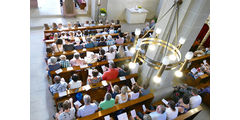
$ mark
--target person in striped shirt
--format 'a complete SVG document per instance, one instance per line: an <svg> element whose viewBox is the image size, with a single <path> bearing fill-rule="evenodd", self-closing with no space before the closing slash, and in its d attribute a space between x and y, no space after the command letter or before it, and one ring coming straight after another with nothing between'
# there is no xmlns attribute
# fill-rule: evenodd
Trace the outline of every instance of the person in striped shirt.
<svg viewBox="0 0 240 120"><path fill-rule="evenodd" d="M65 55L61 55L60 58L60 62L59 62L61 66L61 68L66 68L71 66L69 60L65 58L67 57Z"/></svg>
<svg viewBox="0 0 240 120"><path fill-rule="evenodd" d="M113 39L111 35L108 35L106 43L108 44L106 45L114 45L115 44L115 40Z"/></svg>

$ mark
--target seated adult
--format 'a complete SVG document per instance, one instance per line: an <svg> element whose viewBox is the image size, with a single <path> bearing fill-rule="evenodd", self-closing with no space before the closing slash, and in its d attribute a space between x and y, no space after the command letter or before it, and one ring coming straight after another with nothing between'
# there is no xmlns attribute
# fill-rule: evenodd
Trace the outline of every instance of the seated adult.
<svg viewBox="0 0 240 120"><path fill-rule="evenodd" d="M99 51L98 61L97 59L98 62L105 61L107 59L105 55L105 50L101 49Z"/></svg>
<svg viewBox="0 0 240 120"><path fill-rule="evenodd" d="M178 107L179 113L183 113L182 114L187 112L190 108L189 100L189 96L186 94L184 95L183 96L183 97L179 99L178 103L175 105Z"/></svg>
<svg viewBox="0 0 240 120"><path fill-rule="evenodd" d="M149 30L150 30L150 26L148 21L145 25L145 29L144 27L142 33L143 34Z"/></svg>
<svg viewBox="0 0 240 120"><path fill-rule="evenodd" d="M137 85L133 84L132 89L132 90L129 94L129 100L134 100L138 98L139 98L140 92L139 91L139 87Z"/></svg>
<svg viewBox="0 0 240 120"><path fill-rule="evenodd" d="M100 75L99 77L99 73L97 69L93 69L92 72L92 76L89 76L87 80L88 84L94 84L99 83L102 79Z"/></svg>
<svg viewBox="0 0 240 120"><path fill-rule="evenodd" d="M75 23L79 26L77 27L81 27L81 25L79 21L78 21Z"/></svg>
<svg viewBox="0 0 240 120"><path fill-rule="evenodd" d="M111 25L109 30L109 34L113 34L115 31L114 30L114 26Z"/></svg>
<svg viewBox="0 0 240 120"><path fill-rule="evenodd" d="M81 88L80 87L82 86L82 82L83 81L79 80L79 76L77 74L73 74L71 78L71 80L68 85L69 89Z"/></svg>
<svg viewBox="0 0 240 120"><path fill-rule="evenodd" d="M72 29L72 24L73 23L69 22L67 24L68 29Z"/></svg>
<svg viewBox="0 0 240 120"><path fill-rule="evenodd" d="M86 62L84 61L85 60L80 58L80 54L78 53L74 53L74 55L73 59L70 60L71 67L72 66L78 66L86 64Z"/></svg>
<svg viewBox="0 0 240 120"><path fill-rule="evenodd" d="M113 19L112 19L110 24L113 25L115 25L115 23Z"/></svg>
<svg viewBox="0 0 240 120"><path fill-rule="evenodd" d="M81 43L82 41L77 37L75 40L75 45L74 46L75 50L78 50L83 49L83 45Z"/></svg>
<svg viewBox="0 0 240 120"><path fill-rule="evenodd" d="M143 87L139 86L140 87L141 95L142 96L146 95L150 93L150 89L149 84L144 84ZM138 85L137 83L136 85Z"/></svg>
<svg viewBox="0 0 240 120"><path fill-rule="evenodd" d="M100 110L104 110L112 107L115 105L115 100L113 99L111 94L107 92L105 95L105 100L100 102L99 106Z"/></svg>
<svg viewBox="0 0 240 120"><path fill-rule="evenodd" d="M200 50L196 50L194 53L194 56L199 57L205 55L205 50L204 46L202 46L198 49Z"/></svg>
<svg viewBox="0 0 240 120"><path fill-rule="evenodd" d="M190 105L191 109L198 107L201 103L202 101L202 99L200 95L198 95L198 90L194 88L193 90L192 88L192 97L190 97Z"/></svg>
<svg viewBox="0 0 240 120"><path fill-rule="evenodd" d="M122 68L119 68L119 73L118 77L126 76L130 74L130 70L129 70L128 66L124 66L123 64Z"/></svg>
<svg viewBox="0 0 240 120"><path fill-rule="evenodd" d="M90 56L87 56L84 58L85 62L89 64L97 62L98 56L92 52L91 51L92 54L88 55Z"/></svg>
<svg viewBox="0 0 240 120"><path fill-rule="evenodd" d="M175 107L175 102L171 100L168 102L167 108L168 107L166 110L167 118L167 120L174 120L178 115L178 109L179 108Z"/></svg>
<svg viewBox="0 0 240 120"><path fill-rule="evenodd" d="M95 26L94 20L93 22L92 20L90 26Z"/></svg>
<svg viewBox="0 0 240 120"><path fill-rule="evenodd" d="M112 86L112 83L111 82L109 83L111 88L112 94L111 92L112 98L114 98L115 100L116 95L120 94L121 91L120 90L119 86L117 85Z"/></svg>
<svg viewBox="0 0 240 120"><path fill-rule="evenodd" d="M58 52L63 52L63 40L61 39L57 39L55 43L52 43L52 47L55 53Z"/></svg>
<svg viewBox="0 0 240 120"><path fill-rule="evenodd" d="M115 59L116 53L113 47L110 47L109 52L105 53L105 54L107 58L107 60L111 60Z"/></svg>
<svg viewBox="0 0 240 120"><path fill-rule="evenodd" d="M52 28L53 30L57 30L58 28L57 24L54 22L52 24Z"/></svg>
<svg viewBox="0 0 240 120"><path fill-rule="evenodd" d="M116 23L118 26L120 24L120 20L117 20Z"/></svg>
<svg viewBox="0 0 240 120"><path fill-rule="evenodd" d="M94 44L91 40L91 38L88 38L86 39L87 43L85 45L86 48L91 48L95 47Z"/></svg>
<svg viewBox="0 0 240 120"><path fill-rule="evenodd" d="M131 46L129 45L128 45L126 50L125 53L127 57L129 57L133 56L133 52L132 54L130 51Z"/></svg>
<svg viewBox="0 0 240 120"><path fill-rule="evenodd" d="M97 105L95 103L91 103L91 97L89 95L85 94L83 97L84 105L83 106L79 108L80 107L76 105L77 111L77 117L84 117L92 114L96 112L98 109Z"/></svg>
<svg viewBox="0 0 240 120"><path fill-rule="evenodd" d="M106 46L107 45L104 39L104 37L100 37L100 43L99 41L98 46Z"/></svg>
<svg viewBox="0 0 240 120"><path fill-rule="evenodd" d="M81 37L82 35L82 33L79 29L76 33L76 37Z"/></svg>
<svg viewBox="0 0 240 120"><path fill-rule="evenodd" d="M118 36L118 39L116 39L116 44L123 44L124 42L123 36L122 38L119 34Z"/></svg>
<svg viewBox="0 0 240 120"><path fill-rule="evenodd" d="M59 116L58 120L75 120L75 109L73 105L73 99L71 98L68 100L64 101L63 106L63 111Z"/></svg>
<svg viewBox="0 0 240 120"><path fill-rule="evenodd" d="M130 120L152 120L151 116L148 114L144 114L142 118L138 117L138 114L134 119L131 115Z"/></svg>
<svg viewBox="0 0 240 120"><path fill-rule="evenodd" d="M57 76L54 77L54 81L55 83L54 84L49 86L49 89L52 94L53 94L66 91L67 89L67 84L64 79L65 78L61 78L61 77L57 75Z"/></svg>
<svg viewBox="0 0 240 120"><path fill-rule="evenodd" d="M103 21L101 20L100 19L98 26L102 26L103 25Z"/></svg>
<svg viewBox="0 0 240 120"><path fill-rule="evenodd" d="M115 100L115 104L119 104L126 103L128 100L129 96L127 92L127 86L122 86L121 91L121 93L117 95L116 94Z"/></svg>
<svg viewBox="0 0 240 120"><path fill-rule="evenodd" d="M156 110L152 107L150 111L150 109L146 109L147 114L149 111L149 114L148 114L151 118L151 120L166 120L167 118L166 111L166 107L163 105L158 105L156 109ZM144 119L144 117L142 113L138 112L137 113L137 118Z"/></svg>
<svg viewBox="0 0 240 120"><path fill-rule="evenodd" d="M104 30L101 34L103 35L108 34L107 29L108 28L104 28Z"/></svg>
<svg viewBox="0 0 240 120"><path fill-rule="evenodd" d="M51 76L50 73L50 72L61 68L61 65L57 62L57 58L53 56L48 60L48 65L47 69L48 71L48 75Z"/></svg>
<svg viewBox="0 0 240 120"><path fill-rule="evenodd" d="M65 44L63 46L64 51L70 51L74 50L74 46L71 42L70 44L70 39L65 39Z"/></svg>
<svg viewBox="0 0 240 120"><path fill-rule="evenodd" d="M98 46L98 40L97 42L96 37L92 37L92 41L95 47Z"/></svg>
<svg viewBox="0 0 240 120"><path fill-rule="evenodd" d="M74 40L75 38L74 33L75 32L71 31L69 33L69 38L70 40Z"/></svg>
<svg viewBox="0 0 240 120"><path fill-rule="evenodd" d="M58 38L58 33L54 33L53 39L55 42Z"/></svg>
<svg viewBox="0 0 240 120"><path fill-rule="evenodd" d="M108 35L106 43L108 44L106 45L114 45L115 44L115 40L113 39L111 35Z"/></svg>
<svg viewBox="0 0 240 120"><path fill-rule="evenodd" d="M102 79L107 81L114 80L118 77L119 71L117 67L116 69L116 65L112 62L111 63L110 61L108 70L103 73Z"/></svg>
<svg viewBox="0 0 240 120"><path fill-rule="evenodd" d="M84 24L84 28L85 27L91 26L89 24L89 21L85 21L87 22Z"/></svg>
<svg viewBox="0 0 240 120"><path fill-rule="evenodd" d="M71 66L69 60L65 58L67 57L65 55L61 55L60 58L60 62L59 62L61 66L61 68L66 68Z"/></svg>
<svg viewBox="0 0 240 120"><path fill-rule="evenodd" d="M155 24L155 20L153 20L155 19L151 20L151 23L149 27L152 28L152 26L156 25Z"/></svg>
<svg viewBox="0 0 240 120"><path fill-rule="evenodd" d="M122 45L120 45L117 52L117 58L122 58L126 57L126 54Z"/></svg>
<svg viewBox="0 0 240 120"><path fill-rule="evenodd" d="M68 38L66 32L61 32L61 37L59 38L64 39ZM64 40L64 42L65 42L65 41Z"/></svg>

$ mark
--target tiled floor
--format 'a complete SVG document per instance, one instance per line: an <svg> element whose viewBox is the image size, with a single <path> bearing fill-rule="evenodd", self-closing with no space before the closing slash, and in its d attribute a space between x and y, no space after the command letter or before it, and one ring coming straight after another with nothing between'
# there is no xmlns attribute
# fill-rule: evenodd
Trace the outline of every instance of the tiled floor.
<svg viewBox="0 0 240 120"><path fill-rule="evenodd" d="M30 66L31 73L30 80L30 96L31 100L30 107L30 116L31 120L52 120L52 116L55 112L54 102L51 95L48 90L48 82L46 78L46 65L44 61L45 54L45 46L43 42L42 43L43 36L43 32L42 25L45 23L51 24L53 22L66 24L68 22L80 21L81 23L86 21L87 20L91 20L91 18L86 16L73 18L64 18L60 16L62 15L58 15L58 12L47 13L39 12L42 10L38 9L31 9L31 21L30 25L31 29L30 34L30 46L31 49L30 53L31 63L30 61L31 68ZM122 31L127 32L133 32L137 27L139 28L143 28L145 24L140 24L130 25L123 21L122 22ZM205 105L204 110L193 120L209 120L209 107L208 109ZM41 0L44 1L55 1L56 3L56 0Z"/></svg>

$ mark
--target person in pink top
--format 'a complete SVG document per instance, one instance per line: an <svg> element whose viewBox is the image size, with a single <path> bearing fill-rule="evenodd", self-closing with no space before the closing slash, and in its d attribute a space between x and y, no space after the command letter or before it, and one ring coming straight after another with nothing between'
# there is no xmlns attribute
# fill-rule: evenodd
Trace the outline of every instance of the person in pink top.
<svg viewBox="0 0 240 120"><path fill-rule="evenodd" d="M117 69L114 63L112 61L111 63L110 61L108 70L103 73L102 80L111 81L109 80L114 80L118 77L119 71L118 67Z"/></svg>
<svg viewBox="0 0 240 120"><path fill-rule="evenodd" d="M123 44L124 42L124 40L119 34L118 39L116 39L116 44Z"/></svg>
<svg viewBox="0 0 240 120"><path fill-rule="evenodd" d="M85 60L80 58L80 54L78 53L74 53L74 58L70 60L71 67L72 66L78 66L86 64L86 62L84 61Z"/></svg>

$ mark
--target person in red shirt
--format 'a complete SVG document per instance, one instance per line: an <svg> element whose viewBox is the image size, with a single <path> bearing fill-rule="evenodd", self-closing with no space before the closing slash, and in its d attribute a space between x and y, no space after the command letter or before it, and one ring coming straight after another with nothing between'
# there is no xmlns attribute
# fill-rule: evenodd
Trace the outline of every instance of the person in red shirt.
<svg viewBox="0 0 240 120"><path fill-rule="evenodd" d="M119 71L118 67L117 69L116 66L114 63L110 62L109 65L109 69L108 67L107 71L104 72L102 78L102 80L111 81L109 80L114 80L118 77Z"/></svg>

